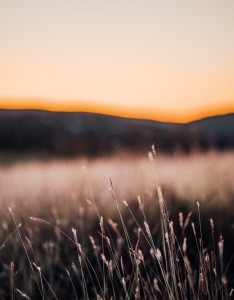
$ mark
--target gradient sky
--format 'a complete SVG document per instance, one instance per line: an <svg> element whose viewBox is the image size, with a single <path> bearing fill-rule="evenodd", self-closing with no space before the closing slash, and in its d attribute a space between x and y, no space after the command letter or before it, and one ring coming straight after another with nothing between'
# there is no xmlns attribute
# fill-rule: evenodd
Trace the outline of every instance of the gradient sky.
<svg viewBox="0 0 234 300"><path fill-rule="evenodd" d="M205 114L222 113L234 111L234 1L192 1L120 0L116 1L106 0L42 0L38 1L22 0L0 1L0 107L33 107L62 110L86 110L163 119L183 121Z"/></svg>

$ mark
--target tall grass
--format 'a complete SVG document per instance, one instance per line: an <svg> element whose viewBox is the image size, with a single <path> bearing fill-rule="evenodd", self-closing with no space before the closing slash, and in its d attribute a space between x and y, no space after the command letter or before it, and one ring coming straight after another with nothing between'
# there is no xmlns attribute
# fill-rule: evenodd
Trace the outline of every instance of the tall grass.
<svg viewBox="0 0 234 300"><path fill-rule="evenodd" d="M202 205L198 201L194 213L178 211L178 218L173 217L164 198L157 165L155 148L149 154L154 193L151 202L146 205L139 195L135 201L120 200L113 179L109 179L109 202L112 212L108 217L108 211L103 215L91 186L88 175L86 185L88 193L86 210L79 209L77 214L71 215L71 219L65 219L61 211L58 215L56 208L56 201L51 203L52 217L48 214L48 219L37 216L36 211L31 215L18 217L19 212L15 209L9 208L9 215L5 230L8 234L0 246L1 270L0 294L2 299L83 299L231 299L233 291L228 281L228 273L230 264L224 256L224 238L221 234L218 240L214 219L209 220L209 228L203 224ZM26 211L20 214L29 213ZM76 207L72 208L77 211Z"/></svg>

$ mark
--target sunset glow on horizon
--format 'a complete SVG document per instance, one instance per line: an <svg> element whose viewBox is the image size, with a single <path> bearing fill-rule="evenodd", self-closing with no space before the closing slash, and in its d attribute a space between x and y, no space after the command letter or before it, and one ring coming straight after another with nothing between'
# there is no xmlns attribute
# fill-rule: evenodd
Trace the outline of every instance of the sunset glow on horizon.
<svg viewBox="0 0 234 300"><path fill-rule="evenodd" d="M29 109L44 110L58 112L83 112L103 114L122 117L131 118L147 119L151 120L167 122L187 123L192 121L211 116L220 115L226 114L234 112L234 106L233 104L217 107L214 106L210 107L206 107L201 110L185 111L180 112L151 110L146 108L142 108L115 106L111 105L95 104L91 102L83 101L69 101L35 100L27 100L17 99L19 100L8 99L6 100L0 99L0 109L19 109L25 110Z"/></svg>
<svg viewBox="0 0 234 300"><path fill-rule="evenodd" d="M206 1L189 2L185 1L135 1L131 0L114 2L105 0L69 1L55 0L35 2L11 0L0 3L0 39L1 43L0 66L0 108L15 109L42 109L56 111L85 111L127 117L149 119L174 122L187 122L207 116L230 113L234 112L234 62L233 58L234 48L234 2Z"/></svg>

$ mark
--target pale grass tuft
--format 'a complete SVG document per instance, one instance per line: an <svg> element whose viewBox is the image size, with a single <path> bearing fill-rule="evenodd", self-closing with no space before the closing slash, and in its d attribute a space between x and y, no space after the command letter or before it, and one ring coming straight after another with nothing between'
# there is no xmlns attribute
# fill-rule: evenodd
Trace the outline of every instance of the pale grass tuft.
<svg viewBox="0 0 234 300"><path fill-rule="evenodd" d="M74 228L72 228L72 231L73 235L76 245L78 245L77 232L78 231Z"/></svg>
<svg viewBox="0 0 234 300"><path fill-rule="evenodd" d="M192 212L190 212L187 216L184 223L183 230L185 230L189 223L190 222L190 218L192 214Z"/></svg>
<svg viewBox="0 0 234 300"><path fill-rule="evenodd" d="M29 297L24 293L18 289L15 290L20 294L20 296L23 298L29 300L31 300L31 298Z"/></svg>
<svg viewBox="0 0 234 300"><path fill-rule="evenodd" d="M223 256L224 241L222 235L220 235L220 239L218 243L219 252L220 260Z"/></svg>
<svg viewBox="0 0 234 300"><path fill-rule="evenodd" d="M214 233L214 222L212 218L210 218L210 224L212 232Z"/></svg>
<svg viewBox="0 0 234 300"><path fill-rule="evenodd" d="M156 149L154 143L151 147L152 153L156 158Z"/></svg>
<svg viewBox="0 0 234 300"><path fill-rule="evenodd" d="M161 252L157 247L156 252L156 254L155 254L158 261L161 262L162 262L163 258L162 260L162 256Z"/></svg>
<svg viewBox="0 0 234 300"><path fill-rule="evenodd" d="M230 298L231 298L234 291L234 289L231 289L230 296L229 294Z"/></svg>
<svg viewBox="0 0 234 300"><path fill-rule="evenodd" d="M123 200L123 204L127 207L128 207L128 204L126 200Z"/></svg>
<svg viewBox="0 0 234 300"><path fill-rule="evenodd" d="M153 285L155 290L161 294L161 291L158 284L158 279L156 278L154 278Z"/></svg>
<svg viewBox="0 0 234 300"><path fill-rule="evenodd" d="M100 220L100 222L99 223L102 234L104 231L103 222L103 218L101 215Z"/></svg>
<svg viewBox="0 0 234 300"><path fill-rule="evenodd" d="M149 237L150 238L151 238L151 234L149 226L147 222L145 221L144 220L144 224L146 232Z"/></svg>
<svg viewBox="0 0 234 300"><path fill-rule="evenodd" d="M182 248L184 253L188 252L187 251L187 238L184 238L183 244Z"/></svg>
<svg viewBox="0 0 234 300"><path fill-rule="evenodd" d="M91 236L89 236L90 241L95 252L97 250L97 246L96 245L93 237Z"/></svg>
<svg viewBox="0 0 234 300"><path fill-rule="evenodd" d="M106 266L108 266L108 262L105 255L102 253L101 254L101 258L103 262L104 262Z"/></svg>
<svg viewBox="0 0 234 300"><path fill-rule="evenodd" d="M179 214L179 223L181 228L183 228L183 223L184 217L183 219L183 214L181 211Z"/></svg>
<svg viewBox="0 0 234 300"><path fill-rule="evenodd" d="M8 209L11 215L13 215L13 211L11 207L8 207Z"/></svg>

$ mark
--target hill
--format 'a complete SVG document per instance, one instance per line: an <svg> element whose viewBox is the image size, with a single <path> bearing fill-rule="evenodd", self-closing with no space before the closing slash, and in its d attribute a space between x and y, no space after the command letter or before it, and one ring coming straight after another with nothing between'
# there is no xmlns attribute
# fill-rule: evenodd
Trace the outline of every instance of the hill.
<svg viewBox="0 0 234 300"><path fill-rule="evenodd" d="M146 120L122 118L118 117L87 113L78 113L53 112L34 110L0 110L0 152L5 153L31 153L35 155L47 155L66 156L83 155L92 156L108 154L118 151L131 151L138 153L148 149L151 144L155 143L159 151L167 152L171 153L175 151L189 152L195 150L203 150L214 149L221 150L234 149L234 114L223 115L211 117L185 124L168 123Z"/></svg>

